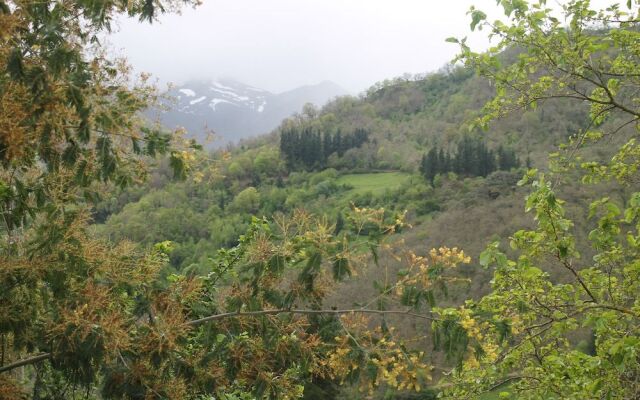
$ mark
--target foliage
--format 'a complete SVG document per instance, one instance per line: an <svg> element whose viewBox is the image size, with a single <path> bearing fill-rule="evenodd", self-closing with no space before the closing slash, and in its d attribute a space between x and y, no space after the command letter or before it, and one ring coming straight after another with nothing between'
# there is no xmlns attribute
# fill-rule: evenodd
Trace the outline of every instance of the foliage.
<svg viewBox="0 0 640 400"><path fill-rule="evenodd" d="M236 246L238 238L248 228L252 215L267 216L282 213L289 216L299 207L315 214L327 216L332 221L345 213L352 203L358 206L383 207L389 211L418 210L422 215L444 207L447 200L426 192L431 189L417 183L422 181L420 177L400 172L385 172L366 174L350 174L338 175L337 171L330 169L319 172L296 172L282 179L278 170L263 174L257 186L253 186L254 180L247 177L239 179L228 175L228 167L238 160L234 156L231 160L219 164L218 174L209 180L197 181L191 178L176 183L167 176L149 179L163 184L158 190L150 181L141 188L128 189L122 193L114 192L100 204L100 208L114 207L115 213L107 217L103 224L94 225L93 229L99 236L113 240L129 239L146 247L168 239L175 244L169 254L172 267L177 271L206 269L207 259L220 248ZM146 193L137 200L125 205L118 211L115 205L137 196L141 191ZM199 165L194 171L201 171ZM426 200L425 195L432 197Z"/></svg>
<svg viewBox="0 0 640 400"><path fill-rule="evenodd" d="M257 190L253 187L248 187L242 191L235 197L231 206L235 209L251 213L256 212L260 204L260 195Z"/></svg>
<svg viewBox="0 0 640 400"><path fill-rule="evenodd" d="M349 174L340 176L336 182L339 185L346 185L355 193L364 193L371 192L374 194L382 193L386 190L392 191L399 188L402 184L407 182L411 178L407 173L391 172L386 173L382 172L381 173L359 174Z"/></svg>
<svg viewBox="0 0 640 400"><path fill-rule="evenodd" d="M591 257L584 257L578 249L577 230L565 209L565 202L557 198L554 184L566 174L576 174L574 167L585 167L584 182L616 181L625 186L635 178L635 157L631 155L636 142L626 140L626 126L638 127L638 101L634 94L638 89L638 20L640 4L629 0L626 11L619 4L602 11L591 10L589 1L571 1L562 7L567 26L542 2L500 1L510 22L487 23L482 11L471 9L472 27L488 27L500 43L485 54L473 53L463 40L461 58L497 84L497 95L486 107L486 113L479 121L480 125L510 111L558 98L578 99L590 104L590 122L587 129L578 132L567 151L552 158L552 176L531 169L521 183L533 187L525 202L537 223L536 229L517 231L510 239L518 258L512 259L500 251L498 242L494 243L481 255L481 264L495 267L491 294L458 308L438 311L448 324L437 324L437 329L447 336L446 327L456 323L465 330L458 338L448 335L461 361L444 393L449 398L472 397L485 392L501 390L500 398L538 399L543 398L573 399L594 398L623 399L636 397L638 392L640 305L638 301L638 192L622 198L622 204L607 197L594 200L587 211L594 224L588 236ZM586 144L601 145L603 136L612 136L624 144L610 162L584 161L579 153ZM518 48L516 62L505 66L501 64L498 51ZM596 338L590 354L581 351L576 338L582 334ZM563 280L553 279L553 272L564 269Z"/></svg>
<svg viewBox="0 0 640 400"><path fill-rule="evenodd" d="M281 132L280 137L280 149L282 157L286 160L287 165L290 170L303 166L308 170L313 169L321 169L327 166L327 160L330 156L335 154L339 157L342 157L346 151L352 148L358 148L368 141L369 133L365 129L358 128L351 134L343 136L339 129L335 133L329 132L322 132L315 130L311 127L301 127L291 126Z"/></svg>
<svg viewBox="0 0 640 400"><path fill-rule="evenodd" d="M466 136L457 145L457 150L453 156L445 149L435 146L430 149L429 152L423 155L419 170L425 177L428 180L432 183L437 174L445 174L449 172L454 172L459 175L468 176L481 176L485 177L489 174L497 170L508 170L519 167L519 162L514 151L507 150L501 145L496 152L487 148L485 144L479 139Z"/></svg>
<svg viewBox="0 0 640 400"><path fill-rule="evenodd" d="M579 166L584 184L615 181L622 185L634 184L638 167L638 146L632 137L611 158L580 158L585 144L602 145L604 136L620 140L637 121L638 3L629 2L630 15L615 7L599 13L589 10L589 1L572 1L563 8L572 24L564 28L543 5L502 0L509 23L485 24L483 12L472 10L472 27L488 27L501 42L486 54L472 53L463 40L461 59L469 64L415 80L403 79L373 87L363 99L341 98L319 111L307 106L304 115L283 123L280 139L295 131L298 136L278 152L275 135L259 145L212 156L220 171L197 167L186 182L169 182L169 168L179 177L206 157L166 134L141 125L137 114L155 97L152 88L127 85L124 65L109 61L89 44L116 13L124 12L150 19L168 3L0 3L0 54L1 200L4 220L0 266L0 397L20 398L30 391L34 397L290 399L332 392L336 385L351 383L369 397L382 385L400 398L407 391L422 391L431 381L435 364L447 371L446 379L434 386L444 397L463 398L501 391L524 398L632 398L638 391L638 245L640 241L640 195L622 190L623 201L601 198L590 207L593 228L586 247L554 183L577 177ZM514 161L508 151L546 151L549 144L577 132L570 149L554 156L550 174L531 170L523 182L533 185L526 203L538 226L514 233L511 254L503 253L495 242L480 256L480 264L495 267L491 293L458 307L435 308L457 283L468 284L457 267L472 262L459 248L441 245L430 251L412 248L394 235L406 229L404 205L425 216L459 200L464 218L471 214L469 204L496 187L511 190L513 174L501 170L484 178L435 177L432 187L418 177L400 173L339 176L337 170L285 173L287 167L355 169L398 168L413 172L427 143L442 150L459 142L467 160L503 145L496 162L503 167ZM147 184L148 194L131 191L93 211L90 199L145 177L149 156L167 155ZM467 131L523 106L539 107L493 125L481 147L464 140ZM329 306L337 293L366 272L376 275L371 289L348 291L349 307ZM474 67L496 84L497 94L474 125L478 106L491 97L492 88L468 67ZM360 144L344 150L336 132L360 132ZM406 330L407 320L433 323L418 334ZM444 359L420 346L429 332ZM88 228L92 214L108 221L105 227ZM477 236L480 228L465 220L462 228ZM592 106L589 112L570 102L577 97ZM249 219L249 213L273 214L271 219ZM584 116L591 117L588 129L577 130ZM558 107L544 105L549 99L565 99ZM147 248L130 243L122 238L133 237ZM14 371L26 367L25 380ZM439 150L432 159L447 160ZM325 215L337 216L335 225Z"/></svg>
<svg viewBox="0 0 640 400"><path fill-rule="evenodd" d="M1 156L0 187L3 220L0 267L0 335L2 342L0 393L6 398L21 397L30 390L32 397L155 398L183 399L210 396L233 398L300 398L307 381L360 382L365 389L381 385L419 390L429 378L430 368L422 353L408 349L386 324L370 324L368 316L384 320L387 315L406 315L424 305L422 299L433 299L434 285L447 282L446 271L467 259L458 250L432 258L433 266L413 255L410 271L381 290L380 297L390 297L406 283L411 294L403 297L400 309L385 309L380 301L351 309L323 309L323 301L334 282L346 280L366 264L368 251L377 263L380 244L404 225L402 215L354 207L339 232L325 220L300 211L271 223L255 219L233 248L222 250L207 265L209 274L171 275L165 270L176 247L166 237L185 233L159 224L156 232L144 231L140 234L165 236L149 251L123 239L114 243L93 237L88 231L95 195L145 178L148 157L166 154L169 166L179 178L201 157L170 135L144 127L138 115L154 98L153 88L129 85L124 64L110 61L92 44L118 12L150 19L172 3L148 2L119 4L99 1L87 3L63 2L1 2L0 93ZM280 165L271 153L261 152L259 158L234 160L236 167L228 169L243 180L250 172L256 180L273 178L265 169ZM229 208L253 212L262 198L255 187L237 190ZM166 212L159 220L200 228L196 211L182 208L180 212ZM158 202L178 209L181 198L167 198L158 193L140 207L153 208ZM193 183L217 181L208 171L198 170L193 176ZM223 189L215 206L222 210L230 204ZM14 373L21 367L27 368L25 375Z"/></svg>
<svg viewBox="0 0 640 400"><path fill-rule="evenodd" d="M371 308L372 300L363 299L363 305L347 310L321 308L333 280L341 281L356 273L367 264L366 250L371 249L376 260L378 243L402 227L402 217L377 210L354 208L344 229L334 237L335 227L304 212L277 219L274 231L267 222L255 219L237 247L221 251L210 263L211 272L205 278L189 278L177 275L169 276L167 288L158 287L158 272L171 243L160 243L152 254L137 256L132 245L124 243L112 249L93 241L70 238L69 258L86 266L80 273L88 276L47 301L28 288L44 279L36 275L9 290L6 298L16 302L8 304L2 322L15 346L35 346L40 351L49 350L41 361L49 362L52 370L38 368L35 386L57 370L63 373L62 379L82 385L90 392L98 385L104 398L142 396L156 398L190 398L208 394L230 396L234 391L269 398L300 398L305 382L312 379L328 379L339 382L358 381L369 390L382 383L398 388L420 389L429 378L430 367L423 359L423 353L408 350L390 327L370 329L369 315L384 319L386 315L398 314L431 319L427 316L410 312L432 304L434 293L443 283L453 280L445 273L459 263L468 262L468 258L459 250L442 248L425 257L406 252L407 268L395 282L386 282L377 299L398 297L398 303L410 308L397 309ZM42 273L66 272L70 265L43 256L37 260L43 266ZM3 269L3 283L16 278L15 270L27 270L6 265ZM45 342L19 343L35 335ZM396 252L396 246L385 245L381 248ZM289 279L292 271L297 271L295 280ZM44 315L58 315L53 320Z"/></svg>
<svg viewBox="0 0 640 400"><path fill-rule="evenodd" d="M155 96L153 88L147 85L145 75L130 87L127 76L127 67L122 60L108 60L97 44L99 31L108 30L113 14L126 13L150 20L170 4L141 2L124 5L100 1L90 4L70 2L32 2L2 3L0 17L2 32L0 39L0 103L1 117L0 160L3 170L1 186L4 221L8 230L13 230L35 214L48 201L55 202L53 191L62 181L54 182L55 176L74 188L82 188L77 194L70 190L71 195L96 196L89 185L95 181L111 181L122 187L142 174L141 161L142 157L168 152L177 175L183 175L187 153L170 147L171 135L143 127L138 114L148 106Z"/></svg>

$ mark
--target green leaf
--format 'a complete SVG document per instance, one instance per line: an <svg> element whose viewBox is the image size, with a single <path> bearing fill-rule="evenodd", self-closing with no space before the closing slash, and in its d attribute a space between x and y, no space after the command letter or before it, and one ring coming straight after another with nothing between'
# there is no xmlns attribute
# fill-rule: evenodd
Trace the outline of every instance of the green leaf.
<svg viewBox="0 0 640 400"><path fill-rule="evenodd" d="M132 144L132 148L134 153L137 154L141 154L142 149L141 149L140 145L139 140L135 138L131 138Z"/></svg>
<svg viewBox="0 0 640 400"><path fill-rule="evenodd" d="M480 253L479 262L482 267L487 268L490 266L490 263L493 257L492 251L488 250L486 250Z"/></svg>
<svg viewBox="0 0 640 400"><path fill-rule="evenodd" d="M346 276L351 276L351 270L349 266L349 262L348 259L340 257L335 260L333 264L333 276L334 280L338 281L342 281Z"/></svg>
<svg viewBox="0 0 640 400"><path fill-rule="evenodd" d="M177 153L173 152L170 157L169 164L172 169L174 178L180 180L185 179L187 175L186 166L183 159Z"/></svg>
<svg viewBox="0 0 640 400"><path fill-rule="evenodd" d="M21 50L15 47L11 52L8 59L6 67L7 71L12 79L17 80L21 80L24 76L24 70Z"/></svg>
<svg viewBox="0 0 640 400"><path fill-rule="evenodd" d="M474 31L477 25L487 17L485 13L479 10L474 10L471 11L471 13L472 21L470 25L472 31Z"/></svg>
<svg viewBox="0 0 640 400"><path fill-rule="evenodd" d="M274 272L279 274L283 272L286 264L286 261L284 256L277 254L276 253L269 261L269 269Z"/></svg>
<svg viewBox="0 0 640 400"><path fill-rule="evenodd" d="M369 246L371 253L373 257L373 260L376 266L379 266L379 259L377 249L375 245L374 244L370 244Z"/></svg>
<svg viewBox="0 0 640 400"><path fill-rule="evenodd" d="M319 272L322 260L322 257L319 251L313 251L308 258L306 268L310 271L314 272L315 273Z"/></svg>

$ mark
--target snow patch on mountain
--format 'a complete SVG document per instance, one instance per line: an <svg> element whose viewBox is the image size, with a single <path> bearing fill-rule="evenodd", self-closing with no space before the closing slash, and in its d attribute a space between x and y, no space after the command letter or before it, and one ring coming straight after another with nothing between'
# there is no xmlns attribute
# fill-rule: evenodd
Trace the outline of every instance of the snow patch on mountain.
<svg viewBox="0 0 640 400"><path fill-rule="evenodd" d="M235 90L231 87L224 85L217 81L215 81L211 84L215 87L219 89L231 91Z"/></svg>
<svg viewBox="0 0 640 400"><path fill-rule="evenodd" d="M202 96L197 99L190 101L189 104L192 105L196 104L206 99L206 96Z"/></svg>
<svg viewBox="0 0 640 400"><path fill-rule="evenodd" d="M335 96L346 94L339 86L329 82L306 86L282 93L276 94L235 81L227 79L213 81L191 81L181 86L175 87L166 94L173 99L165 102L169 110L157 109L151 119L159 119L169 130L179 126L186 127L190 137L203 140L207 136L203 129L204 125L214 130L221 140L212 146L221 146L225 143L266 133L278 126L282 120L301 110L304 104L308 102L321 106Z"/></svg>
<svg viewBox="0 0 640 400"><path fill-rule="evenodd" d="M189 97L195 97L195 95L196 95L194 91L190 89L189 89L184 88L179 90L180 92Z"/></svg>
<svg viewBox="0 0 640 400"><path fill-rule="evenodd" d="M216 92L225 95L234 99L238 101L245 102L249 100L249 96L243 96L239 95L233 91L231 90L227 90L215 88L211 88Z"/></svg>
<svg viewBox="0 0 640 400"><path fill-rule="evenodd" d="M215 98L210 101L209 105L215 112L217 104L224 103L228 103L233 105L233 103L223 99Z"/></svg>

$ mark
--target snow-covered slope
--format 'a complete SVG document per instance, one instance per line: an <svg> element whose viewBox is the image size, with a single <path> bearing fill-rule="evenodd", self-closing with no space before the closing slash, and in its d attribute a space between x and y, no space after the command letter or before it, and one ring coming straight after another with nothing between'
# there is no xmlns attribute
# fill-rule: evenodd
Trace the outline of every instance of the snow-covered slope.
<svg viewBox="0 0 640 400"><path fill-rule="evenodd" d="M168 111L154 111L152 117L157 119L168 128L184 127L189 132L189 136L202 140L206 137L207 132L214 131L216 140L211 146L219 147L225 144L271 131L285 118L301 110L304 104L308 102L321 106L334 97L346 94L346 91L334 83L326 81L316 85L304 86L284 93L276 94L231 80L219 80L217 81L191 81L181 86L173 88L168 94L173 100L166 104Z"/></svg>

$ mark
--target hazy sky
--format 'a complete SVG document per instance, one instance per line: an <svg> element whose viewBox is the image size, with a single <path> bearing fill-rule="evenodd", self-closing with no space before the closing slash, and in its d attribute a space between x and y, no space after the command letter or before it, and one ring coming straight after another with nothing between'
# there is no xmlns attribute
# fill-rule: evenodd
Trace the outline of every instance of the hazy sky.
<svg viewBox="0 0 640 400"><path fill-rule="evenodd" d="M118 54L125 55L137 70L151 73L162 82L181 83L190 79L213 79L219 77L231 77L248 84L276 92L326 80L334 81L353 93L358 93L377 81L398 76L406 72L417 73L437 70L455 55L458 46L444 42L448 36L470 36L471 43L481 49L487 46L486 32L470 34L467 12L471 4L496 16L495 0L206 0L196 9L186 8L181 15L167 15L152 25L129 19L121 19L119 31L108 39Z"/></svg>

